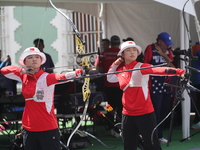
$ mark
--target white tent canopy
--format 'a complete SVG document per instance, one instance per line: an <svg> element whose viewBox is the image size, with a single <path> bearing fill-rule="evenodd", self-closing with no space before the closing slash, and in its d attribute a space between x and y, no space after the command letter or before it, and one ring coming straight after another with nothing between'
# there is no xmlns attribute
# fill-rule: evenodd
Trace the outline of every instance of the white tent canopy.
<svg viewBox="0 0 200 150"><path fill-rule="evenodd" d="M94 8L93 9L92 13L87 13L95 15L97 12L95 8L99 7L97 5L100 3L108 3L106 4L113 3L122 3L127 2L131 3L136 2L145 2L149 1L150 2L154 1L159 2L166 5L173 7L180 10L182 9L186 1L187 0L178 0L174 1L166 0L122 0L124 1L120 0L53 0L52 2L56 4L58 6L56 7L63 8L73 10L83 10L83 12L87 12L88 11L88 7L87 9L83 6L88 6L90 11L90 7ZM0 0L1 6L42 6L46 7L48 2L48 0ZM190 9L193 7L191 2L190 0L186 6L185 11L186 12L190 14L193 15L195 14L193 9ZM78 7L77 5L78 3ZM89 4L91 5L88 5Z"/></svg>
<svg viewBox="0 0 200 150"><path fill-rule="evenodd" d="M171 35L174 44L174 48L179 47L182 49L189 49L189 41L187 33L185 29L180 10L182 10L184 5L187 0L154 0L113 0L52 0L56 7L81 12L87 13L95 16L99 16L100 9L100 3L103 3L103 16L99 19L102 19L104 23L104 37L109 38L113 35L118 35L122 38L133 37L137 44L141 46L144 49L147 45L152 43L156 41L157 35L161 32L167 32ZM47 0L0 0L1 6L34 6L51 7ZM193 6L192 1L190 0L185 7L185 11L191 16L189 21L189 15L187 15L187 23L190 27L190 36L191 34L193 44L198 41L198 38L195 25L194 16L197 16ZM184 110L184 123L183 137L186 138L189 134L189 127L188 114L190 110L188 102L183 106ZM200 5L197 1L196 5L199 6ZM200 11L200 9L196 9L196 11Z"/></svg>
<svg viewBox="0 0 200 150"><path fill-rule="evenodd" d="M52 0L56 7L91 14L98 17L100 10L100 3L103 3L103 17L101 18L104 22L105 27L104 30L104 37L110 38L109 37L115 34L119 35L121 38L125 38L129 36L134 38L137 43L144 49L147 45L149 43L155 42L156 36L161 32L165 31L170 33L175 44L174 47L180 47L180 37L179 33L180 25L180 10L182 10L186 0L178 0L174 1L168 0L124 0L123 1L119 0ZM1 6L36 6L51 7L50 3L46 0L0 0ZM184 11L194 16L196 15L191 1L188 1ZM195 25L194 20L191 20L192 29L191 31L194 44L198 39L197 34L195 30L196 29Z"/></svg>

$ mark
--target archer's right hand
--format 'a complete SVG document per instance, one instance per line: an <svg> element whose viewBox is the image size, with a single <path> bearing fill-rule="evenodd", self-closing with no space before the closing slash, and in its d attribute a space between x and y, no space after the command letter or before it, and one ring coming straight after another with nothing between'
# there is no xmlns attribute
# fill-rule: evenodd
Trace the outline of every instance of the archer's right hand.
<svg viewBox="0 0 200 150"><path fill-rule="evenodd" d="M119 57L114 63L116 65L120 65L123 61L124 63L124 58L123 57Z"/></svg>

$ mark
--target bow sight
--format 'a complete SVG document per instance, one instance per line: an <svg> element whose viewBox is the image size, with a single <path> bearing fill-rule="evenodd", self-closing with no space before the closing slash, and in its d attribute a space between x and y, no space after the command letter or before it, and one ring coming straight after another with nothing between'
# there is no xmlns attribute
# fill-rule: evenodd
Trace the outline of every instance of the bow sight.
<svg viewBox="0 0 200 150"><path fill-rule="evenodd" d="M87 57L86 59L88 59L89 64L92 66L94 66L96 59L96 55L100 56L100 52L99 48L97 52L86 53L80 54L79 53L76 57L76 62L79 66L83 66L82 65L84 61L84 58Z"/></svg>

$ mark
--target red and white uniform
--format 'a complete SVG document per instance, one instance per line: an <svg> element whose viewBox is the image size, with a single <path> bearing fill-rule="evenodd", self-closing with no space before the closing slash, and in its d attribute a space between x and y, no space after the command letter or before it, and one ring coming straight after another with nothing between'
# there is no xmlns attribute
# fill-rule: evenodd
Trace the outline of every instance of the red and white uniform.
<svg viewBox="0 0 200 150"><path fill-rule="evenodd" d="M54 129L58 128L57 121L56 117L54 113L54 88L56 84L61 83L57 81L59 80L57 79L63 79L72 78L76 77L81 76L82 71L81 69L76 71L67 73L65 74L47 73L42 70L41 70L34 75L33 76L29 76L26 74L20 74L22 67L9 66L1 69L1 73L7 77L8 78L16 80L20 82L22 82L22 92L23 96L25 99L25 106L22 119L22 125L26 130L38 132L39 131L45 131ZM70 81L66 81L64 82L68 82Z"/></svg>
<svg viewBox="0 0 200 150"><path fill-rule="evenodd" d="M148 86L149 75L180 75L184 73L184 70L178 69L173 69L177 71L176 72L175 74L166 74L165 70L169 67L157 67L155 68L143 69L141 70L126 72L115 74L107 75L107 80L110 82L119 82L120 88L124 91L123 94L122 99L123 109L122 113L125 115L133 116L137 116L150 113L154 111L154 110L150 97ZM122 71L139 68L148 67L152 66L152 65L144 63L140 63L136 61L131 62L133 63L127 64L122 63L121 65L116 65L113 63L110 68L108 72L109 73L111 72Z"/></svg>

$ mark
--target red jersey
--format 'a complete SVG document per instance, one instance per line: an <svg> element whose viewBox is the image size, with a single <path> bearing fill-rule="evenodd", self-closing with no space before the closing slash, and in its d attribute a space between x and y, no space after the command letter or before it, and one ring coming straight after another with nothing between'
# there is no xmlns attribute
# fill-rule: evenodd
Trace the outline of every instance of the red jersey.
<svg viewBox="0 0 200 150"><path fill-rule="evenodd" d="M149 75L180 75L184 73L184 70L172 68L169 68L176 70L176 74L166 74L165 70L170 67L155 67L157 68L153 68L138 70L136 71L124 72L116 74L112 74L107 76L108 81L113 83L114 82L119 82L120 88L124 91L123 94L122 99L123 109L122 113L126 115L135 116L137 116L150 113L154 111L154 109L151 101L150 94L148 86ZM118 66L113 63L108 72L124 71L127 70L139 68L148 67L152 66L152 65L144 63L139 63L139 66L137 61L133 61L133 62L129 64L126 64L122 63L122 64Z"/></svg>
<svg viewBox="0 0 200 150"><path fill-rule="evenodd" d="M60 79L73 78L81 75L82 70L78 70L73 72L69 72L65 74L47 73L42 70L41 70L34 75L33 76L29 76L26 74L22 74L21 71L22 67L9 66L1 69L1 73L7 77L8 78L16 80L20 82L22 82L22 92L23 96L25 99L25 106L22 118L22 125L26 130L31 131L45 131L54 129L58 128L57 119L54 112L54 89L56 84L61 83L57 81ZM68 82L70 81L66 81L64 82Z"/></svg>

